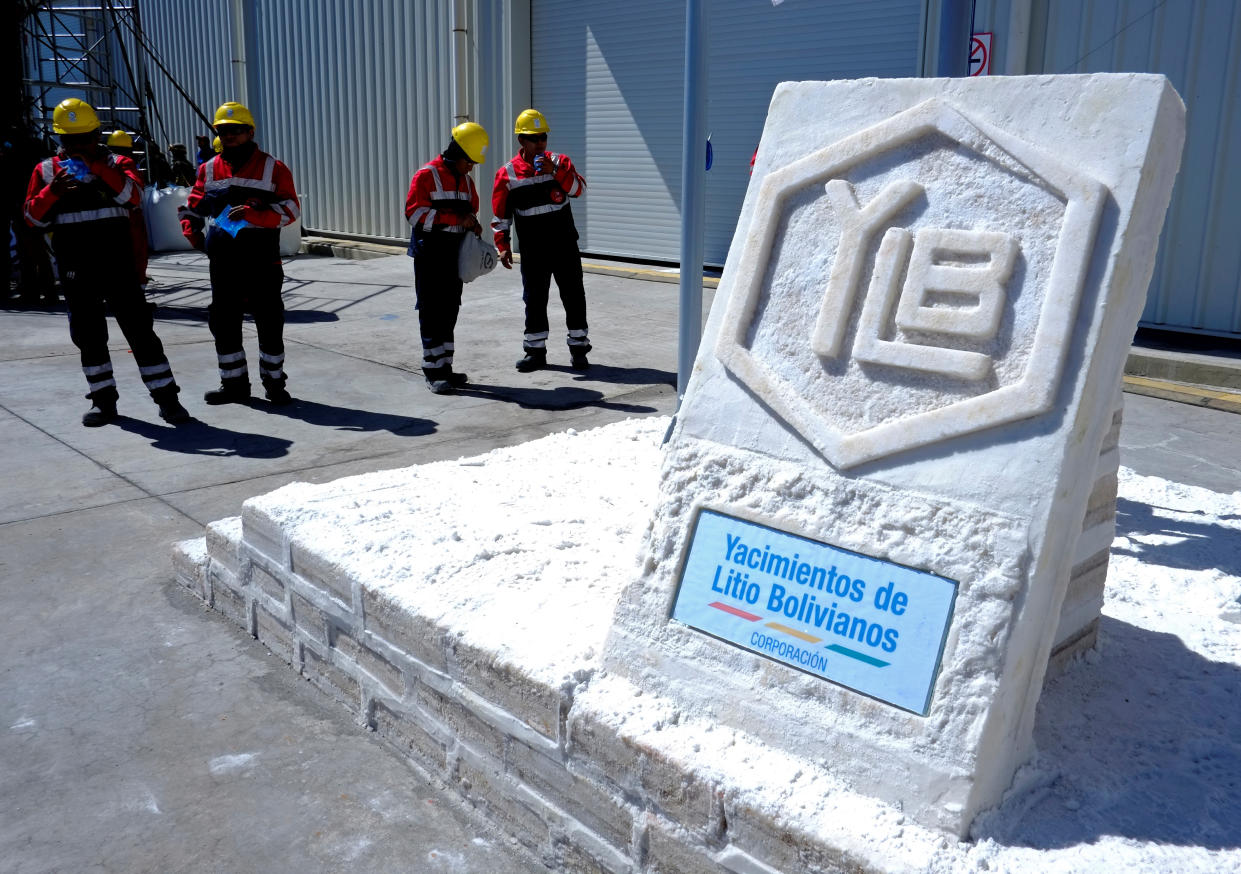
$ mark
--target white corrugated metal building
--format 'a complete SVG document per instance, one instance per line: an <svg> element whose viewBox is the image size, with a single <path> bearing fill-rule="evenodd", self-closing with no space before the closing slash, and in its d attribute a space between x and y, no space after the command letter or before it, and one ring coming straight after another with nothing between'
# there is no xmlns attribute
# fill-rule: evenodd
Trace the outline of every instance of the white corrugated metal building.
<svg viewBox="0 0 1241 874"><path fill-rule="evenodd" d="M534 104L550 118L552 148L572 155L590 185L588 196L574 207L585 253L674 263L678 256L684 6L667 0L239 0L189 4L168 0L142 0L142 22L150 41L187 93L208 113L226 98L249 103L259 122L259 143L289 163L305 196L304 225L315 232L364 238L404 239L403 200L412 172L442 148L457 114L484 123L494 143L478 180L486 198L494 168L517 147L510 128L517 111ZM1166 73L1189 106L1189 138L1143 323L1182 330L1241 336L1241 246L1232 239L1241 223L1241 4L1226 0L977 0L972 29L990 34L992 74L1146 71ZM723 264L773 86L781 80L916 76L934 74L935 36L944 0L706 0L708 119L715 159L706 186L706 262ZM206 129L170 84L151 75L164 124L186 142Z"/></svg>

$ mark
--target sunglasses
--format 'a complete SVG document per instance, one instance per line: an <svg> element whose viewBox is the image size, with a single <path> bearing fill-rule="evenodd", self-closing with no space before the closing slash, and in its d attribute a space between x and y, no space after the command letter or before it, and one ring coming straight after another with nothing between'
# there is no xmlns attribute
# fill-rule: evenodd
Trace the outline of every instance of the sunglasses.
<svg viewBox="0 0 1241 874"><path fill-rule="evenodd" d="M548 134L542 134L530 135L523 135L528 139L536 141L545 142L548 138Z"/></svg>

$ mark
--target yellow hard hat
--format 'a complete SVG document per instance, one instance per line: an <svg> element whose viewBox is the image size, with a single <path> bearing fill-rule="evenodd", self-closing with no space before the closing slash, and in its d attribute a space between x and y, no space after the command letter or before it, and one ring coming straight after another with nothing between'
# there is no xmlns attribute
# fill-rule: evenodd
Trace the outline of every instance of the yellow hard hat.
<svg viewBox="0 0 1241 874"><path fill-rule="evenodd" d="M247 107L239 103L230 101L222 104L216 110L213 123L213 128L217 128L221 125L230 124L243 125L251 127L255 127L253 116Z"/></svg>
<svg viewBox="0 0 1241 874"><path fill-rule="evenodd" d="M526 109L519 114L515 122L514 133L518 135L547 134L549 130L547 120L542 113L534 109Z"/></svg>
<svg viewBox="0 0 1241 874"><path fill-rule="evenodd" d="M130 134L122 130L115 130L107 137L107 145L111 147L133 148L133 140Z"/></svg>
<svg viewBox="0 0 1241 874"><path fill-rule="evenodd" d="M485 130L480 124L473 122L463 122L452 129L452 138L475 164L482 163L489 143L489 136Z"/></svg>
<svg viewBox="0 0 1241 874"><path fill-rule="evenodd" d="M221 153L223 148L221 140L219 136L214 136L212 143L213 150L217 153Z"/></svg>
<svg viewBox="0 0 1241 874"><path fill-rule="evenodd" d="M100 124L94 108L79 98L68 98L58 103L53 112L53 131L57 134L79 134L88 133L99 128Z"/></svg>

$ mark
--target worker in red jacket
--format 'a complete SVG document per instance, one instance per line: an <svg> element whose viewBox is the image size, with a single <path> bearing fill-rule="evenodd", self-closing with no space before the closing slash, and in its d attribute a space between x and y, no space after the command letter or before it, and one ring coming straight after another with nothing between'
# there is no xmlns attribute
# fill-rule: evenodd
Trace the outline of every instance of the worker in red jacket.
<svg viewBox="0 0 1241 874"><path fill-rule="evenodd" d="M441 154L417 171L411 180L405 204L405 214L412 227L408 253L414 260L415 289L423 354L422 369L429 388L436 394L448 394L467 383L467 374L453 371L455 326L459 312L463 287L457 263L464 233L482 234L477 215L481 200L469 171L484 160L489 138L484 128L475 122L465 122L452 129L450 142Z"/></svg>
<svg viewBox="0 0 1241 874"><path fill-rule="evenodd" d="M176 424L191 420L177 397L179 390L153 324L153 318L140 287L130 229L130 211L141 202L143 184L133 161L100 146L100 123L92 106L77 98L67 98L53 110L53 131L61 137L61 151L37 165L28 184L24 215L29 225L53 232L52 242L68 306L71 339L79 351L92 405L81 421L88 427L98 427L116 419L118 393L110 359L105 307L110 306L132 351L143 380L165 421Z"/></svg>
<svg viewBox="0 0 1241 874"><path fill-rule="evenodd" d="M136 265L141 286L145 289L149 281L147 270L149 259L149 244L144 215L140 203L131 209L129 217ZM108 137L106 141L108 150L132 160L134 148L132 136L127 131L116 129Z"/></svg>
<svg viewBox="0 0 1241 874"><path fill-rule="evenodd" d="M511 231L515 228L521 242L521 270L525 308L524 355L516 364L517 371L527 372L546 367L546 343L549 333L547 306L551 280L554 276L566 314L567 342L574 370L586 370L589 366L587 355L590 351L581 258L577 245L578 236L568 199L582 195L587 186L567 155L546 151L548 123L539 111L529 108L518 115L514 127L520 146L519 152L496 172L492 196L494 241L505 269L512 268Z"/></svg>
<svg viewBox="0 0 1241 874"><path fill-rule="evenodd" d="M284 312L281 290L284 276L279 251L279 229L300 218L300 206L291 172L283 163L256 147L254 118L244 105L227 101L216 110L213 125L221 140L222 152L198 167L195 182L181 213L182 232L194 247L208 255L212 293L207 320L215 342L221 385L203 395L208 404L246 403L250 400L251 389L241 327L245 312L252 314L258 336L260 378L268 400L276 406L292 402L285 383Z"/></svg>

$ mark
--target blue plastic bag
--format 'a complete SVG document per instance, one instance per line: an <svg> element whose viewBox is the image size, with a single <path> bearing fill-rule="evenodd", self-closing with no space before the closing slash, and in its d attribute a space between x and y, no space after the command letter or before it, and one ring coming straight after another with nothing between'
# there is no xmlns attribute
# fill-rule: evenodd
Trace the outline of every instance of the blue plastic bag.
<svg viewBox="0 0 1241 874"><path fill-rule="evenodd" d="M248 227L252 227L251 223L244 220L230 218L229 213L230 208L226 208L219 216L214 219L215 226L226 232L231 236L235 238L240 230Z"/></svg>
<svg viewBox="0 0 1241 874"><path fill-rule="evenodd" d="M76 158L68 158L70 159L60 161L60 166L73 177L79 180L86 181L91 175L88 167L86 163L80 159Z"/></svg>

